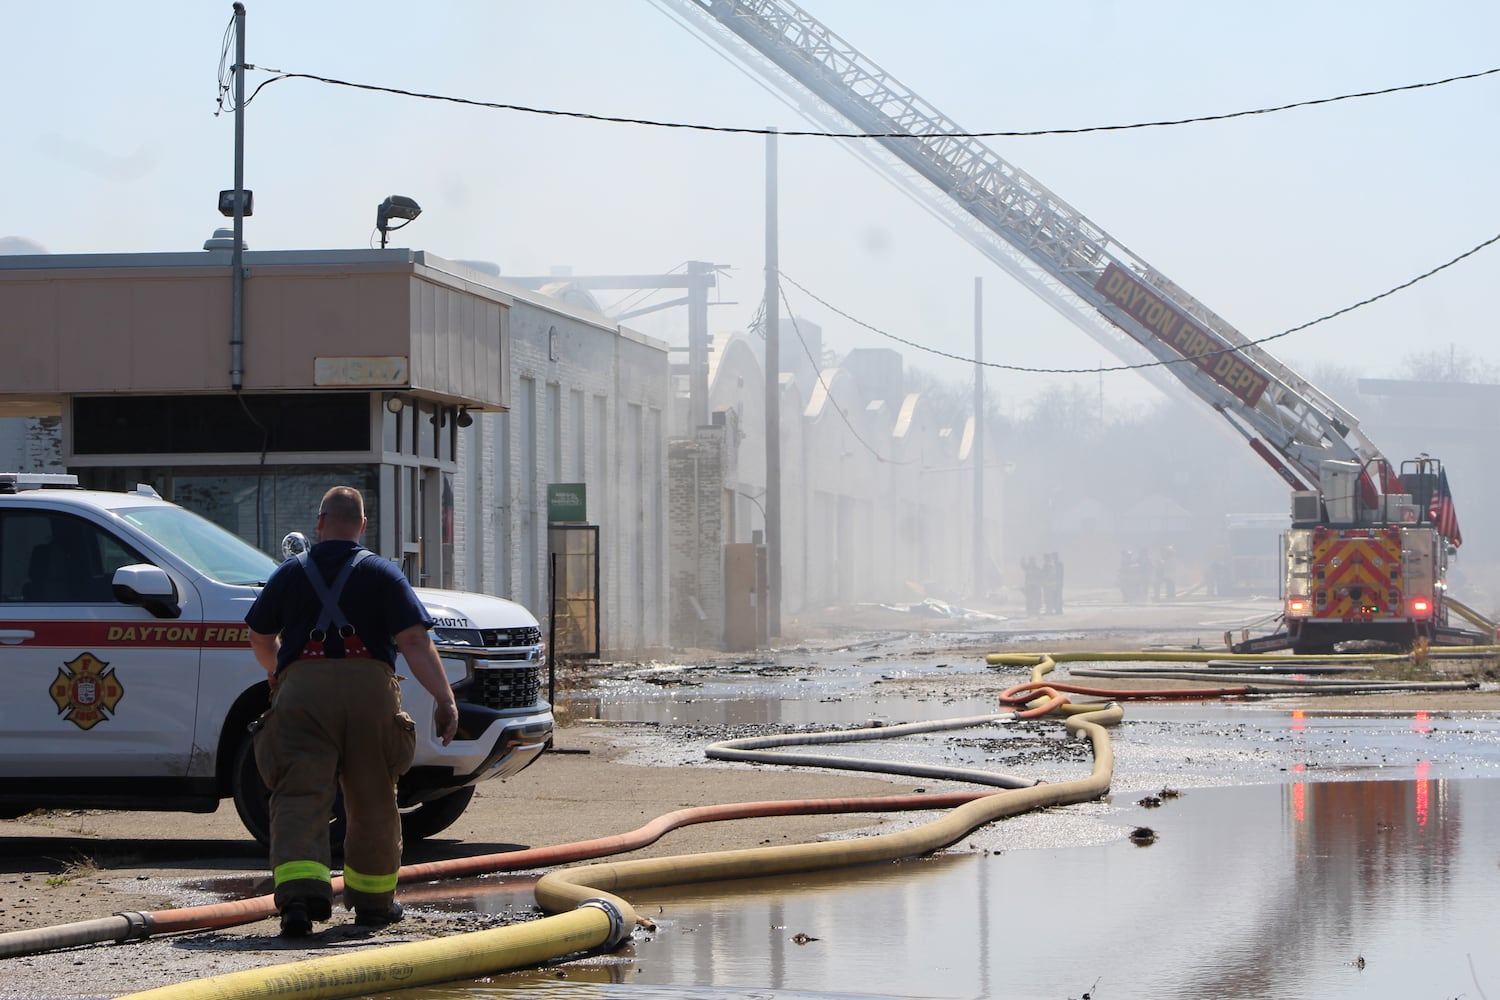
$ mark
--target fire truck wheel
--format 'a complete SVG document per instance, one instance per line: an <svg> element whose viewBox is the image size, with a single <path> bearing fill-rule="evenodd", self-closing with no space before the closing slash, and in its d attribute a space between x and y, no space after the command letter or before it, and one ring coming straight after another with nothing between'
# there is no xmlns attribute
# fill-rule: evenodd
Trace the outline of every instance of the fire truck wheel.
<svg viewBox="0 0 1500 1000"><path fill-rule="evenodd" d="M431 837L450 827L464 812L474 797L475 789L472 785L454 790L440 798L422 803L410 810L403 812L401 817L403 838L409 842Z"/></svg>
<svg viewBox="0 0 1500 1000"><path fill-rule="evenodd" d="M243 739L236 750L232 778L232 792L236 810L244 826L259 843L268 847L270 838L269 795L255 764L252 739ZM336 797L329 829L331 846L336 854L341 850L345 832L345 821L341 791Z"/></svg>

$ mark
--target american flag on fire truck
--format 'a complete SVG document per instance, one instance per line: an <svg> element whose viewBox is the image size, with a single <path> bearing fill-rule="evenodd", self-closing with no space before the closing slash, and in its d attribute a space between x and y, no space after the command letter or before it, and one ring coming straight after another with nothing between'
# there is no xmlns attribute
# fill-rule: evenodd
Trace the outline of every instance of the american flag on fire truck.
<svg viewBox="0 0 1500 1000"><path fill-rule="evenodd" d="M1462 545L1462 538L1445 470L1441 470L1436 488L1431 498L1428 513L1440 534L1447 539L1456 547Z"/></svg>

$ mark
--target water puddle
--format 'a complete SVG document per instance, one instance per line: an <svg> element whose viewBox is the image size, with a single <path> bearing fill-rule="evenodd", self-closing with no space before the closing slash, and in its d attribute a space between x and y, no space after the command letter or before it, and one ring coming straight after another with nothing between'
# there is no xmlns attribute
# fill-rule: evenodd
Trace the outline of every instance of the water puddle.
<svg viewBox="0 0 1500 1000"><path fill-rule="evenodd" d="M583 691L561 695L556 706L559 714L571 720L712 726L839 724L863 722L871 718L931 717L933 696L909 690L899 684L936 674L948 677L964 674L995 678L997 689L1003 679L980 664L936 655L928 660L892 662L883 656L864 661L840 661L834 671L808 664L792 668L769 663L743 663L738 670L700 671L690 667L665 667L658 671L635 673L628 679L602 679ZM942 699L945 714L977 714L996 711L994 695Z"/></svg>
<svg viewBox="0 0 1500 1000"><path fill-rule="evenodd" d="M1500 954L1495 951L1494 901L1500 898L1500 780L1434 778L1420 763L1406 780L1325 780L1186 790L1152 805L1118 799L1104 817L1115 837L1104 845L953 854L870 868L634 893L630 902L659 923L618 953L582 962L399 994L403 998L631 997L1039 998L1043 1000L1231 997L1292 1000L1309 998L1500 996ZM510 878L469 882L460 889L467 905L493 913L524 905L528 879ZM1145 847L1128 835L1140 827L1155 833Z"/></svg>

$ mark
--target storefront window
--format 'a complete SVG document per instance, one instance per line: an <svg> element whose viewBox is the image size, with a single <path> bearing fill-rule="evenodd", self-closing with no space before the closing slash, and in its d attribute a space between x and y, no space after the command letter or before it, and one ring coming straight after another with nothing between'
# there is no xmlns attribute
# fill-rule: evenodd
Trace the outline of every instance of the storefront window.
<svg viewBox="0 0 1500 1000"><path fill-rule="evenodd" d="M373 549L378 546L380 517L377 466L370 464L316 466L269 466L263 469L196 467L79 470L82 485L115 490L132 489L137 482L150 483L161 495L223 527L280 561L282 539L288 532L301 531L311 542L315 537L316 514L325 490L336 485L351 485L363 493L369 523L364 542Z"/></svg>

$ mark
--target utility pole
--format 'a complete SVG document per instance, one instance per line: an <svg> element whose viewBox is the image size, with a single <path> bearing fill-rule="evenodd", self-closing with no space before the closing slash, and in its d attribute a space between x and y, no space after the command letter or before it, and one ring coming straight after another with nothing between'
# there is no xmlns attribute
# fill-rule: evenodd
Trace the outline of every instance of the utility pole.
<svg viewBox="0 0 1500 1000"><path fill-rule="evenodd" d="M234 131L235 135L233 217L233 244L231 256L232 288L231 384L235 392L241 391L243 383L243 269L243 225L245 206L244 179L244 93L246 42L245 33L246 11L243 4L237 2L233 4L236 39L236 53L234 69L235 107Z"/></svg>
<svg viewBox="0 0 1500 1000"><path fill-rule="evenodd" d="M781 636L781 600L782 568L780 419L779 414L779 272L777 214L777 137L774 129L767 135L766 156L766 254L764 315L765 333L765 421L766 491L765 517L768 564L767 598L768 604L767 623L769 636Z"/></svg>
<svg viewBox="0 0 1500 1000"><path fill-rule="evenodd" d="M982 313L982 278L976 277L974 283L974 384L973 483L973 594L977 597L984 595L984 573L986 562L986 547L984 543L984 466L985 452L984 429L984 399Z"/></svg>

